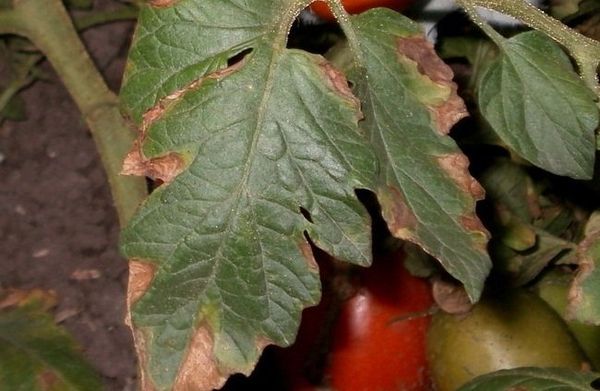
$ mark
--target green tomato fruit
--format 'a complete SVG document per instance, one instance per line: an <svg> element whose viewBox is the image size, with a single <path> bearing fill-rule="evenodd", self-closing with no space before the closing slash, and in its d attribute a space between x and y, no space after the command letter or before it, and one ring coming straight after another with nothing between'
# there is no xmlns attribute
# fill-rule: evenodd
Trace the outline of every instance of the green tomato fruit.
<svg viewBox="0 0 600 391"><path fill-rule="evenodd" d="M576 321L566 319L566 310L568 303L568 292L573 277L572 273L562 271L557 269L546 274L534 287L534 291L564 319L567 325L593 365L594 369L600 369L600 327L586 324Z"/></svg>
<svg viewBox="0 0 600 391"><path fill-rule="evenodd" d="M428 356L432 379L438 391L454 391L470 380L481 375L499 370L527 366L554 367L563 367L578 370L587 361L579 346L560 317L538 297L522 290L515 291L504 293L502 298L485 298L468 313L463 315L453 315L440 312L434 316L428 333Z"/></svg>

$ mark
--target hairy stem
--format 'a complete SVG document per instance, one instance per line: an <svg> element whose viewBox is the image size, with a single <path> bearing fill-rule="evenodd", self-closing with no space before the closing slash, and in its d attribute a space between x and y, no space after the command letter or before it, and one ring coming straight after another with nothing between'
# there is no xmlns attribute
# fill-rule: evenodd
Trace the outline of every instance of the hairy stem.
<svg viewBox="0 0 600 391"><path fill-rule="evenodd" d="M120 223L124 226L147 195L145 179L136 177L125 177L120 175L122 161L133 142L135 135L119 112L117 96L109 89L94 65L82 43L69 16L60 0L20 0L14 2L13 9L0 11L0 33L10 33L24 36L31 40L46 56L60 77L76 103L91 131L107 175Z"/></svg>
<svg viewBox="0 0 600 391"><path fill-rule="evenodd" d="M570 53L577 63L581 76L588 86L600 97L600 86L597 76L598 67L600 64L600 42L594 40L584 36L543 12L525 0L456 0L457 4L469 11L475 6L478 6L498 11L518 19L532 28L544 33L563 46Z"/></svg>

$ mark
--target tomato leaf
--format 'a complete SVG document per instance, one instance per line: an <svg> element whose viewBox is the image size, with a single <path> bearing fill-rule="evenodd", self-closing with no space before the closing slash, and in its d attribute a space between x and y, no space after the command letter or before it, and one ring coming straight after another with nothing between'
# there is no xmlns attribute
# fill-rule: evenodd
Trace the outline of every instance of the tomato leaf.
<svg viewBox="0 0 600 391"><path fill-rule="evenodd" d="M337 258L360 265L371 264L370 218L354 193L359 188L375 191L383 206L383 214L396 236L413 240L432 254L467 287L472 300L478 299L491 263L485 249L488 235L474 213L475 201L483 195L479 186L467 171L468 161L446 132L465 112L448 68L439 60L414 23L388 10L354 18L347 27L362 51L356 55L365 73L350 71L355 88L354 95L344 75L321 56L286 48L287 33L295 17L306 4L293 0L201 0L174 1L156 0L141 11L121 96L125 110L142 132L124 164L124 173L149 176L164 182L147 200L122 234L122 251L130 260L129 304L136 345L143 368L142 387L160 389L212 389L220 386L232 372L249 373L266 344L289 345L295 338L302 308L317 303L320 293L318 272L308 240Z"/></svg>
<svg viewBox="0 0 600 391"><path fill-rule="evenodd" d="M567 311L568 316L582 322L596 325L600 325L600 272L599 268L600 264L600 212L596 211L590 218L585 229L585 236L581 243L579 243L578 250L579 261L578 270L569 293L569 303Z"/></svg>
<svg viewBox="0 0 600 391"><path fill-rule="evenodd" d="M502 51L500 58L491 65L482 77L479 87L478 98L481 112L502 140L519 154L532 163L550 172L579 179L588 179L592 176L596 149L594 131L598 125L598 108L595 103L593 94L573 70L568 58L556 44L541 33L527 31L504 42L501 47Z"/></svg>
<svg viewBox="0 0 600 391"><path fill-rule="evenodd" d="M47 296L38 291L34 291L30 294L24 294L18 290L0 300L0 390L14 390L43 391L47 390L94 391L101 389L101 384L98 377L84 360L71 336L62 328L57 326L46 308Z"/></svg>
<svg viewBox="0 0 600 391"><path fill-rule="evenodd" d="M347 33L351 46L353 38L358 61L350 62L347 72L363 105L365 120L361 122L381 162L376 191L382 206L382 213L391 231L396 237L414 242L440 261L446 270L463 283L472 301L478 299L491 263L486 251L487 232L475 214L475 202L483 197L484 191L468 171L468 160L447 133L456 122L466 115L464 104L457 94L451 70L436 55L431 44L420 34L420 28L411 20L386 9L375 9L350 19L352 32Z"/></svg>
<svg viewBox="0 0 600 391"><path fill-rule="evenodd" d="M593 389L591 385L594 381L600 377L600 374L589 372L579 372L562 368L547 368L526 367L517 369L503 370L478 377L462 387L457 391L503 391L508 390L531 391L544 391L548 390L557 391L574 391L578 390L587 391Z"/></svg>
<svg viewBox="0 0 600 391"><path fill-rule="evenodd" d="M355 188L370 187L368 182L376 170L376 159L358 129L359 103L349 92L345 79L319 56L284 48L293 9L282 10L282 1L261 1L245 8L236 2L181 2L168 9L145 8L139 23L178 39L170 27L192 25L185 17L193 17L195 33L170 44L204 42L195 61L211 65L194 69L204 76L158 102L143 118L143 143L125 162L129 169L171 181L153 193L122 235L123 251L127 256L141 258L139 275L130 284L135 285L152 273L152 284L133 308L132 321L139 331L137 342L146 346L148 382L159 389L176 388L212 389L219 386L231 372L250 372L265 344L289 345L294 339L302 308L318 303L320 286L317 269L305 233L318 245L340 259L367 266L371 261L369 216L354 194ZM258 27L256 8L266 15L262 30L235 30L235 24ZM253 51L227 69L227 60L246 48ZM138 88L136 74L130 75L125 91ZM224 26L219 39L211 33L212 26ZM144 44L149 38L138 31L137 41ZM137 101L129 105L135 114L141 106ZM154 87L153 79L144 79L147 88ZM238 48L223 50L222 45Z"/></svg>

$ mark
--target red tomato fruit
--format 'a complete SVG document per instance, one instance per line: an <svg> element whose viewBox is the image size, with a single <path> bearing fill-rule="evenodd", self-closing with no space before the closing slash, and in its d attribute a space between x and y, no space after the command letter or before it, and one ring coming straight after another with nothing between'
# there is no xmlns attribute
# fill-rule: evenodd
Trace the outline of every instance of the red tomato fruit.
<svg viewBox="0 0 600 391"><path fill-rule="evenodd" d="M376 7L384 7L400 11L407 9L415 0L343 0L342 2L347 12L351 14L357 14ZM320 18L330 21L335 19L326 3L321 1L313 2L310 7Z"/></svg>
<svg viewBox="0 0 600 391"><path fill-rule="evenodd" d="M390 391L394 390L415 391L430 390L430 385L426 362L426 335L430 317L426 315L433 303L429 284L425 280L411 276L403 266L403 256L396 255L391 257L376 259L373 266L361 273L361 287L356 295L344 303L333 336L333 346L330 356L330 384L334 391Z"/></svg>

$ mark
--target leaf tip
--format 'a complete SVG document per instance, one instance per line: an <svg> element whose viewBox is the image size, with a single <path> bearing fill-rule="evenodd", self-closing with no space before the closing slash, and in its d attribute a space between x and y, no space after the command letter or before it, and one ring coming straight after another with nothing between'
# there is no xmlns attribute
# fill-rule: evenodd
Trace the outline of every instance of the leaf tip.
<svg viewBox="0 0 600 391"><path fill-rule="evenodd" d="M211 390L221 388L227 379L227 374L222 374L219 370L213 354L214 342L212 334L209 328L204 325L200 325L196 330L193 336L184 359L180 367L174 386L174 390Z"/></svg>

